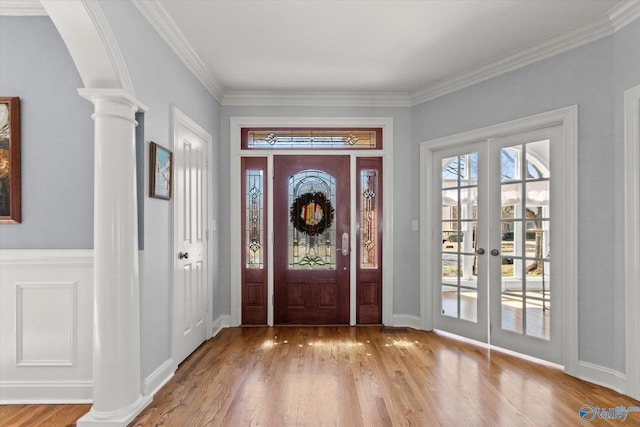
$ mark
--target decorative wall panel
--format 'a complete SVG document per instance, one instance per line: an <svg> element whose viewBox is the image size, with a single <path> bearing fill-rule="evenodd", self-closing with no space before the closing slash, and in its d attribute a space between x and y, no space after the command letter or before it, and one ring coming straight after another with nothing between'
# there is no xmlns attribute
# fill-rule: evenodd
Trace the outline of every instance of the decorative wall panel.
<svg viewBox="0 0 640 427"><path fill-rule="evenodd" d="M33 282L31 283L18 283L16 291L16 366L74 366L76 359L76 306L77 282Z"/></svg>

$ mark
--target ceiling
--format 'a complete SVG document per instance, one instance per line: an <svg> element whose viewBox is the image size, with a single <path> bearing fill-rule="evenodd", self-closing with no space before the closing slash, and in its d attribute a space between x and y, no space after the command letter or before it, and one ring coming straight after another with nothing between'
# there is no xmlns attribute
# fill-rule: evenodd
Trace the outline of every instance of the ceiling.
<svg viewBox="0 0 640 427"><path fill-rule="evenodd" d="M353 0L161 0L136 4L143 13L175 48L177 41L199 60L193 66L206 74L201 76L218 98L228 99L244 94L340 93L414 97L413 104L421 97L432 97L475 80L481 80L614 32L614 18L625 8L637 5L638 1L598 0L379 0L375 1ZM159 26L159 15L165 21Z"/></svg>
<svg viewBox="0 0 640 427"><path fill-rule="evenodd" d="M134 4L212 95L225 105L268 104L307 105L414 105L546 58L613 33L640 16L640 0L132 0ZM32 15L40 0L0 0L6 10L1 14L14 14L18 8Z"/></svg>

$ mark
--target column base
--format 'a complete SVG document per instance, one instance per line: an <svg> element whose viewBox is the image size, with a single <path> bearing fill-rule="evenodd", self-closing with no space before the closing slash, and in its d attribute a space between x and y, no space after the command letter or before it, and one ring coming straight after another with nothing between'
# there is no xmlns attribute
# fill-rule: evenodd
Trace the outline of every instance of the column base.
<svg viewBox="0 0 640 427"><path fill-rule="evenodd" d="M125 427L152 402L153 398L151 395L145 396L141 395L136 402L128 407L118 411L110 413L96 413L92 406L91 410L77 421L76 426L81 427L85 426L90 427Z"/></svg>

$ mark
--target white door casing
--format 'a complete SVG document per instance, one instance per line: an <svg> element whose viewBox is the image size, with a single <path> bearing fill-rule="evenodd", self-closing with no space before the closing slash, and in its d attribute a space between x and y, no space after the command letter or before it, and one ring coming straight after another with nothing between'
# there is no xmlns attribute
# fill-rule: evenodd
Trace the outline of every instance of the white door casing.
<svg viewBox="0 0 640 427"><path fill-rule="evenodd" d="M626 335L626 393L636 399L640 399L640 264L637 260L640 260L640 85L625 91L624 169L625 225L625 297Z"/></svg>
<svg viewBox="0 0 640 427"><path fill-rule="evenodd" d="M383 267L382 290L383 295L382 322L387 325L394 325L393 310L393 150L393 119L385 117L234 117L230 119L230 205L230 244L231 326L240 325L242 308L241 287L241 196L240 174L242 157L258 156L267 158L267 176L273 176L273 155L299 155L301 151L281 149L277 150L242 150L240 146L242 127L324 127L328 128L347 127L381 127L383 131L383 150L358 150L356 154L351 154L351 177L352 195L351 205L355 208L355 163L356 155L367 157L383 157L384 226L383 233ZM355 324L356 319L355 258L351 266L350 313L350 324ZM268 302L272 301L274 289L273 268L273 251L270 249L267 261L269 266L268 285ZM270 197L267 205L268 217L268 229L273 231L273 202ZM304 154L315 155L331 154L330 150L308 150ZM268 324L273 325L273 306L269 302ZM350 236L355 236L355 211L352 220ZM333 154L348 154L343 150L335 150ZM273 236L268 236L268 244L273 246Z"/></svg>
<svg viewBox="0 0 640 427"><path fill-rule="evenodd" d="M173 260L174 265L172 329L173 328L172 358L176 364L180 363L211 335L211 291L209 267L210 263L209 232L210 217L209 170L208 166L212 139L210 135L178 109L173 107L173 116L174 154L173 152L174 226Z"/></svg>

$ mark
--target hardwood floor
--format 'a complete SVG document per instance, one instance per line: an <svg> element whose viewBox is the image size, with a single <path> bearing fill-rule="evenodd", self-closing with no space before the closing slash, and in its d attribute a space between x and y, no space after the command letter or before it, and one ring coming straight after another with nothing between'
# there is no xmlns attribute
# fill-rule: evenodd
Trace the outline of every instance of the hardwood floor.
<svg viewBox="0 0 640 427"><path fill-rule="evenodd" d="M132 426L472 426L553 426L580 425L579 409L585 404L597 408L640 407L640 402L610 390L571 377L554 368L537 364L433 333L409 329L405 332L383 332L380 327L257 327L224 329L214 338L205 343L180 366L175 375L156 395L150 406L133 421ZM26 413L23 405L0 407L0 425L69 425L90 408L85 405L33 406ZM626 425L640 425L640 412L630 412ZM620 425L620 420L596 420L593 425Z"/></svg>

